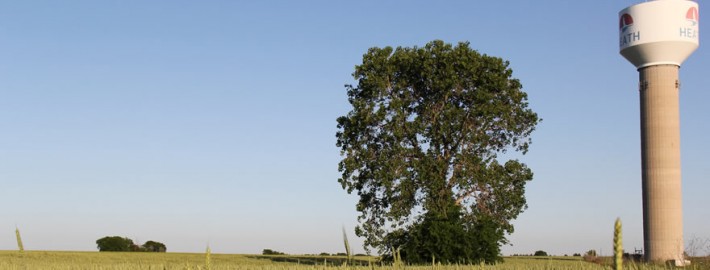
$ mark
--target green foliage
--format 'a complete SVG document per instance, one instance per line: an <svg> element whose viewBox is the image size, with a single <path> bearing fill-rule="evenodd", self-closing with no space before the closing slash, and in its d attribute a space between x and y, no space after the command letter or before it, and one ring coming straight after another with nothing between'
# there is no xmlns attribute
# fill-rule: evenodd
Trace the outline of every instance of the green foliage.
<svg viewBox="0 0 710 270"><path fill-rule="evenodd" d="M135 244L132 240L126 237L114 236L106 236L96 241L97 247L100 251L125 252L166 252L167 249L165 245L162 243L154 241L147 241L144 245L139 245Z"/></svg>
<svg viewBox="0 0 710 270"><path fill-rule="evenodd" d="M285 255L285 253L269 249L263 249L262 254L263 255Z"/></svg>
<svg viewBox="0 0 710 270"><path fill-rule="evenodd" d="M546 252L542 250L537 250L539 251L535 251L534 256L548 256L547 252Z"/></svg>
<svg viewBox="0 0 710 270"><path fill-rule="evenodd" d="M147 241L147 242L143 244L141 248L143 251L150 252L166 252L167 250L166 246L162 243L154 241Z"/></svg>
<svg viewBox="0 0 710 270"><path fill-rule="evenodd" d="M117 236L110 236L112 237L107 236L97 240L96 243L99 251L105 251L122 252L135 251L136 246L132 240L128 238Z"/></svg>
<svg viewBox="0 0 710 270"><path fill-rule="evenodd" d="M358 236L364 237L366 249L374 248L385 256L406 243L410 251L401 253L404 260L435 257L441 261L457 261L460 257L439 257L436 253L470 256L463 261L477 261L488 256L477 252L499 252L499 245L505 242L504 235L513 231L511 222L527 207L524 195L525 185L534 176L526 165L516 160L509 160L501 164L497 155L509 151L527 152L530 142L530 135L539 120L536 114L528 108L527 96L518 80L513 77L508 62L498 58L480 54L464 43L453 46L440 41L432 41L422 48L370 48L353 74L358 84L346 86L352 110L346 115L338 118L337 145L344 157L338 165L342 175L339 181L347 193L358 193L359 226L355 230ZM447 252L440 243L450 242L458 236L481 237L468 247L453 247ZM414 252L413 246L421 243L429 255ZM481 226L493 232L474 234L472 227ZM438 239L425 241L425 233ZM449 212L454 206L459 212L449 216ZM424 232L425 228L435 228L434 232ZM478 248L473 251L461 251L469 248ZM479 246L486 240L485 248Z"/></svg>
<svg viewBox="0 0 710 270"><path fill-rule="evenodd" d="M501 262L499 242L503 240L504 233L497 223L487 220L480 220L471 224L466 223L461 217L461 213L458 206L452 206L447 214L431 212L426 213L422 221L414 224L408 229L406 234L393 234L402 237L398 239L391 239L397 242L391 244L400 246L402 258L409 264L423 264L434 261L444 263L478 264L482 262L491 264Z"/></svg>

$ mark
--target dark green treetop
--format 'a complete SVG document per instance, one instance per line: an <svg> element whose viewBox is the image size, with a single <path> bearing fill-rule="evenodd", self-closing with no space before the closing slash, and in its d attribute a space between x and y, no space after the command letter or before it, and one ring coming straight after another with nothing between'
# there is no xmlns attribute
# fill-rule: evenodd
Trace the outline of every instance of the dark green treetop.
<svg viewBox="0 0 710 270"><path fill-rule="evenodd" d="M142 250L149 252L165 252L168 250L167 249L164 243L153 241L151 240L144 243L141 247Z"/></svg>
<svg viewBox="0 0 710 270"><path fill-rule="evenodd" d="M100 251L128 252L135 250L135 245L133 240L124 237L116 236L106 236L96 241L97 247Z"/></svg>

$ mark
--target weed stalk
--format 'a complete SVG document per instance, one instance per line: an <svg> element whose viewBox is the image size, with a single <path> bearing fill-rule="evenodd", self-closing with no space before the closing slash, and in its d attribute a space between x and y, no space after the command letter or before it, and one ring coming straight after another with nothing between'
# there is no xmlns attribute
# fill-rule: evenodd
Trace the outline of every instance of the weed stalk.
<svg viewBox="0 0 710 270"><path fill-rule="evenodd" d="M24 247L22 241L20 233L19 228L16 227L16 236L18 248L19 251L22 252L24 251Z"/></svg>
<svg viewBox="0 0 710 270"><path fill-rule="evenodd" d="M623 270L623 254L622 231L622 226L620 218L617 218L615 222L614 231L613 243L614 257L614 261L613 266L614 270Z"/></svg>

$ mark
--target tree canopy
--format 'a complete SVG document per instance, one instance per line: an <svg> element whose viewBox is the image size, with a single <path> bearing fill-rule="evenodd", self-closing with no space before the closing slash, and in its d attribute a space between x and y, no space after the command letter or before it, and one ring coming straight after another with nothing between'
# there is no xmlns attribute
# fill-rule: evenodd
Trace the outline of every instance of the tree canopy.
<svg viewBox="0 0 710 270"><path fill-rule="evenodd" d="M142 250L149 252L166 252L167 250L166 246L162 243L154 241L146 241L142 246Z"/></svg>
<svg viewBox="0 0 710 270"><path fill-rule="evenodd" d="M133 251L135 245L133 240L124 237L116 236L106 236L96 241L97 247L100 251L109 251L124 252Z"/></svg>
<svg viewBox="0 0 710 270"><path fill-rule="evenodd" d="M121 252L166 252L167 249L165 245L162 243L154 241L148 241L144 244L140 246L134 243L134 241L126 237L114 236L107 236L102 238L101 238L96 241L97 247L102 252L106 251Z"/></svg>
<svg viewBox="0 0 710 270"><path fill-rule="evenodd" d="M343 157L339 164L339 170L342 174L338 181L348 193L356 192L359 197L357 209L360 213L356 234L365 238L365 249L375 248L382 254L390 254L395 248L402 251L402 257L409 262L431 262L432 258L453 262L481 260L492 262L498 259L500 245L505 243L505 234L514 231L511 223L527 206L524 194L526 182L532 180L533 173L523 162L513 159L502 162L503 154L509 151L525 154L531 142L530 136L539 120L536 113L528 108L527 95L518 79L513 78L508 62L496 57L481 54L471 48L466 41L455 46L437 40L420 47L370 48L352 74L358 85L346 85L351 111L338 118L337 144Z"/></svg>
<svg viewBox="0 0 710 270"><path fill-rule="evenodd" d="M262 254L263 255L286 255L284 254L286 253L277 251L270 249L263 249Z"/></svg>
<svg viewBox="0 0 710 270"><path fill-rule="evenodd" d="M536 252L535 250L534 256L548 256L547 252L546 252L542 250L537 250Z"/></svg>

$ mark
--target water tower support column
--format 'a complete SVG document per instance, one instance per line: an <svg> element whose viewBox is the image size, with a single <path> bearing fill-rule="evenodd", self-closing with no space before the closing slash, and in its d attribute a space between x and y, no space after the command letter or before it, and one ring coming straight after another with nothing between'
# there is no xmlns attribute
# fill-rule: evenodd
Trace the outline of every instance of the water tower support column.
<svg viewBox="0 0 710 270"><path fill-rule="evenodd" d="M680 84L678 79L679 67L675 65L656 65L639 69L640 81L641 129L643 208L644 222L644 240L645 260L650 261L662 262L671 258L679 262L683 262L683 248L681 178L679 113L679 91Z"/></svg>

